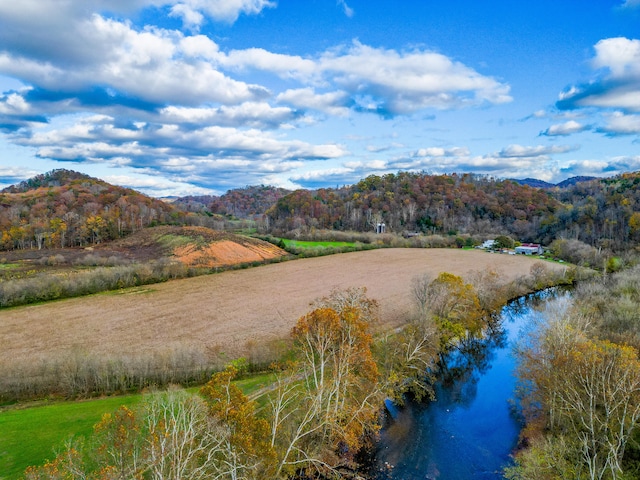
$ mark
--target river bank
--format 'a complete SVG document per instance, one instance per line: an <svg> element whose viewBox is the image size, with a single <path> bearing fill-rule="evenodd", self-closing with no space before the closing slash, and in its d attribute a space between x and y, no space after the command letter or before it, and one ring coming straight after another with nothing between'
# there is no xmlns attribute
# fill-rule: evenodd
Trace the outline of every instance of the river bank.
<svg viewBox="0 0 640 480"><path fill-rule="evenodd" d="M401 407L387 401L387 413L369 476L378 480L399 479L407 480L428 479L448 480L480 479L485 480L503 478L502 470L511 463L511 454L517 446L522 425L514 410L515 387L513 345L522 331L538 313L535 307L559 294L562 290L553 288L516 299L503 308L496 324L485 338L472 341L451 353L439 373L436 385L436 401L421 403L409 400Z"/></svg>

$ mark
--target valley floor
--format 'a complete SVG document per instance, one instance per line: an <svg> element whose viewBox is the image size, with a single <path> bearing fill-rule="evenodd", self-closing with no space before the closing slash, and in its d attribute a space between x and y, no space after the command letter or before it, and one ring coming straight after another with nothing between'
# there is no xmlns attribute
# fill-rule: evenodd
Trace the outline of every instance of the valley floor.
<svg viewBox="0 0 640 480"><path fill-rule="evenodd" d="M444 271L465 277L476 271L496 270L508 282L530 273L531 266L538 259L522 256L492 254L477 250L433 249L378 249L271 264L255 268L179 280L137 288L5 310L0 317L0 348L5 366L27 363L66 356L75 351L83 355L135 357L173 350L204 351L231 358L246 354L247 350L287 336L295 321L310 310L310 304L316 299L329 293L334 288L367 287L367 295L380 303L383 328L392 328L405 319L412 307L411 282L414 277L427 273L435 276ZM551 269L565 269L563 265L544 262Z"/></svg>

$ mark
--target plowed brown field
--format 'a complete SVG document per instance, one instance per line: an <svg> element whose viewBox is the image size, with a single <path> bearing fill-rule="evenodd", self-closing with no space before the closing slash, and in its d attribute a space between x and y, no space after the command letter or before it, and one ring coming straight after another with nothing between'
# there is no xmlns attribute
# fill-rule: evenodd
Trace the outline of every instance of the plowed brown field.
<svg viewBox="0 0 640 480"><path fill-rule="evenodd" d="M136 355L183 347L199 349L217 348L232 356L242 353L248 342L262 342L286 336L297 319L310 310L310 305L316 298L326 295L335 287L367 287L368 296L379 300L384 326L393 327L402 322L411 308L411 280L417 275L428 273L436 274L445 271L464 276L474 271L493 269L502 273L506 282L528 274L535 258L448 249L380 249L279 263L248 269L168 282L140 289L73 299L0 311L0 351L5 362L35 362L42 358L56 357L74 350L97 355ZM565 268L560 265L546 264L551 268Z"/></svg>

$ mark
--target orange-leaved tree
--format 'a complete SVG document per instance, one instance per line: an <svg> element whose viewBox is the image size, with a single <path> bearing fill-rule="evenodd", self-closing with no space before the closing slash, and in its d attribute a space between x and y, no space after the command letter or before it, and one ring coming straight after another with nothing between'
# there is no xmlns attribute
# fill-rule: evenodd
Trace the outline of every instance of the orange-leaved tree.
<svg viewBox="0 0 640 480"><path fill-rule="evenodd" d="M366 434L377 430L377 413L382 400L378 380L379 374L371 350L373 340L369 326L377 317L377 304L365 297L363 288L349 291L334 291L332 295L317 302L318 308L299 319L292 331L296 359L287 377L279 380L278 387L270 399L272 426L272 443L278 454L277 475L299 471L316 470L324 474L335 473L340 467L353 467L353 457L366 439Z"/></svg>

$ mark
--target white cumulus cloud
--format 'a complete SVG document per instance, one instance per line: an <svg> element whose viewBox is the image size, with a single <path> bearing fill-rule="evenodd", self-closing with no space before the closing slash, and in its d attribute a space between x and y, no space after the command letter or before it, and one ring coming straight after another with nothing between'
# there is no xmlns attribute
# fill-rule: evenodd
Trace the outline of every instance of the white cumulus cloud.
<svg viewBox="0 0 640 480"><path fill-rule="evenodd" d="M470 154L469 150L465 147L455 147L446 149L441 147L429 147L419 149L415 152L414 152L413 156L418 157L462 157L467 156Z"/></svg>
<svg viewBox="0 0 640 480"><path fill-rule="evenodd" d="M171 8L178 15L182 15L188 25L196 18L196 14L204 15L216 21L235 22L241 14L254 15L259 13L266 8L272 8L276 6L275 2L268 0L183 0L176 2L174 1L161 2L167 4L176 4Z"/></svg>
<svg viewBox="0 0 640 480"><path fill-rule="evenodd" d="M588 127L574 120L570 120L564 123L552 125L546 130L541 134L549 136L566 136L572 134L581 132L587 129Z"/></svg>
<svg viewBox="0 0 640 480"><path fill-rule="evenodd" d="M576 149L577 148L566 145L560 145L544 146L542 145L534 146L510 145L502 149L498 154L494 156L501 158L530 158L547 156L551 154L565 153Z"/></svg>
<svg viewBox="0 0 640 480"><path fill-rule="evenodd" d="M471 104L508 102L512 100L509 94L510 87L489 77L483 76L472 69L441 54L427 51L416 50L407 52L371 47L356 41L346 50L340 49L328 51L322 55L319 61L319 69L326 74L330 74L336 83L352 93L364 94L381 100L382 107L394 114L409 113L425 108L450 108Z"/></svg>
<svg viewBox="0 0 640 480"><path fill-rule="evenodd" d="M355 41L349 46L330 49L315 57L306 58L270 52L256 48L230 52L220 61L227 68L260 70L273 73L284 78L295 79L308 84L325 86L333 84L350 95L353 103L363 109L391 115L412 113L425 108L447 109L473 105L506 103L511 101L509 85L483 75L459 62L455 62L444 55L424 50L415 50L404 52L390 49L376 48Z"/></svg>
<svg viewBox="0 0 640 480"><path fill-rule="evenodd" d="M606 68L610 70L613 77L617 78L631 76L635 76L640 74L640 40L621 37L600 40L595 46L596 57L593 60L593 65L597 68Z"/></svg>
<svg viewBox="0 0 640 480"><path fill-rule="evenodd" d="M337 116L345 116L349 113L349 109L345 105L348 95L342 91L336 91L324 93L316 93L312 87L291 89L281 93L275 98L278 102L288 104L306 109L313 109Z"/></svg>
<svg viewBox="0 0 640 480"><path fill-rule="evenodd" d="M640 115L627 115L619 111L607 116L607 124L601 130L607 134L618 135L635 135L640 134Z"/></svg>
<svg viewBox="0 0 640 480"><path fill-rule="evenodd" d="M592 61L593 68L603 71L590 81L582 84L574 85L559 95L559 100L557 104L561 109L570 109L588 107L595 107L607 109L623 109L629 111L640 111L640 40L621 37L602 39L595 46L595 56Z"/></svg>

